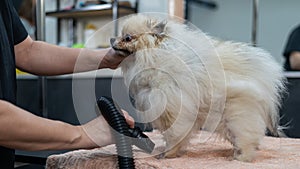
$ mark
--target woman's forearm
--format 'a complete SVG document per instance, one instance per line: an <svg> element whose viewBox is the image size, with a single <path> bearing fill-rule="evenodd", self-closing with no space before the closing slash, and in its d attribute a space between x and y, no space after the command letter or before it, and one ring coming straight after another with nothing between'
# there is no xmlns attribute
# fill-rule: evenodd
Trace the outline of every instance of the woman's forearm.
<svg viewBox="0 0 300 169"><path fill-rule="evenodd" d="M29 37L19 44L15 46L16 56L16 61L17 67L24 71L39 75L56 75L67 74L75 72L82 72L86 71L95 70L102 67L107 67L104 57L109 51L109 49L94 50L88 49L79 49L63 47L46 43L41 41L34 41Z"/></svg>
<svg viewBox="0 0 300 169"><path fill-rule="evenodd" d="M68 149L87 148L91 148L98 146L90 139L88 137L85 130L80 126L74 126L63 122L46 119L36 116L5 101L0 100L0 145L7 147L18 149L27 150L57 150ZM103 142L104 144L108 144L107 142Z"/></svg>

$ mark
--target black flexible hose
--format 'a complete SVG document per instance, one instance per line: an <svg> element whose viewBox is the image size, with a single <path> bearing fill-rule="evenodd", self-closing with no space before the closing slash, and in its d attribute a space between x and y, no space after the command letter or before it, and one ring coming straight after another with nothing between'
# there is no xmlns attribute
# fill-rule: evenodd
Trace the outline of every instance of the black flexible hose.
<svg viewBox="0 0 300 169"><path fill-rule="evenodd" d="M121 113L120 114L121 110L116 106L115 106L114 102L111 98L105 97L101 97L101 98L97 100L97 104L103 116L115 131L113 132L116 140L116 144L118 156L119 169L134 169L135 167L132 150L132 143L128 136L130 135L129 128L128 124L127 124L125 119Z"/></svg>

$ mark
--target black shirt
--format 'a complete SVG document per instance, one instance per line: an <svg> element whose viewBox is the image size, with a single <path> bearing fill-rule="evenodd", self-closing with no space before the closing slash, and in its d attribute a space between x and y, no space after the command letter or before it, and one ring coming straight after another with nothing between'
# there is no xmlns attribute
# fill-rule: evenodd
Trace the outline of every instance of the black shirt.
<svg viewBox="0 0 300 169"><path fill-rule="evenodd" d="M12 4L11 0L0 0L0 99L8 101L14 104L16 103L16 79L15 64L15 60L14 45L15 45L23 41L28 35L24 27L21 22L15 9ZM14 169L14 150L3 147L0 147L0 165L1 169Z"/></svg>
<svg viewBox="0 0 300 169"><path fill-rule="evenodd" d="M290 54L294 51L299 51L300 53L300 25L294 29L289 36L285 49L283 53L284 57L286 58L284 67L286 71L293 71L290 65Z"/></svg>

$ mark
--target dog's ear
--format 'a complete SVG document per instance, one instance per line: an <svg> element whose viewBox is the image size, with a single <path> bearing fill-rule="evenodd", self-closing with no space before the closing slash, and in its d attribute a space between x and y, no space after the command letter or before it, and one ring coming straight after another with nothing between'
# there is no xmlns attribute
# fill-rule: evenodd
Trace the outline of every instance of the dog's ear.
<svg viewBox="0 0 300 169"><path fill-rule="evenodd" d="M152 29L152 32L157 35L164 35L165 33L167 21L165 20L162 21L155 25L154 26Z"/></svg>
<svg viewBox="0 0 300 169"><path fill-rule="evenodd" d="M151 29L152 25L152 21L153 23L152 19L148 19L150 20L147 20L146 24L149 29Z"/></svg>

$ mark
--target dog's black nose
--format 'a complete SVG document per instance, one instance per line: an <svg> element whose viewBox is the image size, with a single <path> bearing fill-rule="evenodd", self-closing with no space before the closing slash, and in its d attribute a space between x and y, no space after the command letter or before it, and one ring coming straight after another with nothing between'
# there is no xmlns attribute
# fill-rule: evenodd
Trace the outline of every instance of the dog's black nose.
<svg viewBox="0 0 300 169"><path fill-rule="evenodd" d="M110 41L111 46L114 46L114 43L116 39L115 38L111 38Z"/></svg>

